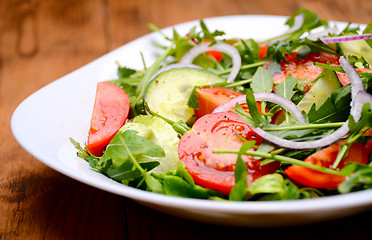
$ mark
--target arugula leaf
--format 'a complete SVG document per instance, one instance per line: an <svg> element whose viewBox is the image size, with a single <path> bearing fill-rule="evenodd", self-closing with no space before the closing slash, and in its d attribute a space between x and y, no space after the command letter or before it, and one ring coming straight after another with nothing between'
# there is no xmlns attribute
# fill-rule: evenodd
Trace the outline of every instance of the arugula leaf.
<svg viewBox="0 0 372 240"><path fill-rule="evenodd" d="M285 80L285 81L281 83L276 86L276 93L281 96L290 100L291 100L296 91L293 90L297 84L298 82L298 78L294 78L290 73L289 75Z"/></svg>
<svg viewBox="0 0 372 240"><path fill-rule="evenodd" d="M156 175L154 176L164 185L164 194L172 196L183 197L203 199L208 199L214 197L223 197L220 192L205 188L195 184L192 177L186 170L183 166L178 166L177 171L170 171L164 174Z"/></svg>
<svg viewBox="0 0 372 240"><path fill-rule="evenodd" d="M252 78L251 89L252 87L253 92L257 93L260 92L272 92L273 86L273 79L271 73L266 69L262 67L259 67L256 72Z"/></svg>
<svg viewBox="0 0 372 240"><path fill-rule="evenodd" d="M284 180L282 176L282 175L275 173L273 174L269 174L261 177L256 180L248 186L248 191L250 195L253 195L265 193L276 193L283 194L285 191L283 187Z"/></svg>
<svg viewBox="0 0 372 240"><path fill-rule="evenodd" d="M113 165L117 167L122 165L126 161L128 160L131 153L133 156L142 155L146 155L152 157L164 157L165 154L162 148L156 144L150 141L144 137L137 135L138 131L128 129L128 130L122 132L120 131L118 132L108 145L104 154L102 157L101 162L103 162L109 159L113 160ZM128 148L130 152L126 151L125 147L124 147L120 138L122 138L127 144Z"/></svg>
<svg viewBox="0 0 372 240"><path fill-rule="evenodd" d="M245 40L240 40L239 44L236 47L242 58L243 62L249 63L253 63L257 60L259 59L259 54L260 48L258 43L252 39L249 39Z"/></svg>
<svg viewBox="0 0 372 240"><path fill-rule="evenodd" d="M217 30L215 30L212 34L209 30L203 20L200 20L200 26L202 29L202 35L203 33L202 39L198 39L201 43L201 40L212 40L212 44L215 40L215 37L219 36L223 36L225 33L223 31Z"/></svg>
<svg viewBox="0 0 372 240"><path fill-rule="evenodd" d="M350 111L351 91L351 85L347 85L332 92L331 96L320 106L318 110L315 109L315 105L312 106L308 114L308 118L310 123L333 122L339 122L346 121L346 117L349 115Z"/></svg>
<svg viewBox="0 0 372 240"><path fill-rule="evenodd" d="M349 133L346 139L346 140L341 146L336 159L332 167L336 168L343 158L347 155L348 151L352 144L362 137L362 135L366 132L368 128L372 127L372 111L370 111L370 104L368 103L363 106L361 113L361 119L356 123L353 117L349 116L348 122L349 129Z"/></svg>
<svg viewBox="0 0 372 240"><path fill-rule="evenodd" d="M338 191L341 193L346 193L359 190L365 189L372 188L372 167L370 166L357 163L353 162L349 162L347 166L344 167L341 171L341 172L345 172L345 174L351 174L351 176L349 177L343 182L338 186Z"/></svg>
<svg viewBox="0 0 372 240"><path fill-rule="evenodd" d="M107 176L117 181L123 182L124 181L132 181L139 177L141 177L141 173L138 169L134 167L133 163L129 161L127 161L117 168L113 168L112 166L108 168L107 169L105 173ZM159 165L159 162L155 161L150 162L140 163L140 166L147 171L151 170Z"/></svg>
<svg viewBox="0 0 372 240"><path fill-rule="evenodd" d="M255 124L259 126L267 124L267 123L263 116L259 113L253 92L249 89L248 88L246 95L246 99L250 115L251 115L251 119L253 120Z"/></svg>
<svg viewBox="0 0 372 240"><path fill-rule="evenodd" d="M132 74L136 73L136 70L124 67L123 67L117 63L118 65L118 67L117 74L119 78L127 78L131 76Z"/></svg>
<svg viewBox="0 0 372 240"><path fill-rule="evenodd" d="M235 179L235 184L229 195L229 200L234 201L240 201L244 200L245 192L246 194L247 180L247 167L243 159L242 158L242 154L255 146L256 141L244 141L240 149L237 157L235 169L234 173Z"/></svg>

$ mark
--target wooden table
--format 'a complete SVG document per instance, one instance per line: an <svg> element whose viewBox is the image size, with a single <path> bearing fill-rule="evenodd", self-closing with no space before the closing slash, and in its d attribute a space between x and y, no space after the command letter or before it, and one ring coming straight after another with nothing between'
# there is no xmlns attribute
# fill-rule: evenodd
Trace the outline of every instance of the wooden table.
<svg viewBox="0 0 372 240"><path fill-rule="evenodd" d="M151 22L160 27L164 27L191 20L221 15L254 14L290 15L298 8L307 8L318 13L321 18L360 23L367 23L372 20L372 4L371 0L244 0L201 0L197 1L185 0L67 0L63 1L51 0L1 0L0 5L0 123L0 226L0 239L173 239L215 239L248 238L325 239L339 238L370 239L372 235L370 224L372 211L348 218L315 225L290 228L262 229L240 228L217 226L193 222L166 215L140 205L126 198L102 191L73 180L45 166L20 147L13 137L10 128L11 114L19 103L36 90L114 49L150 32L145 25Z"/></svg>

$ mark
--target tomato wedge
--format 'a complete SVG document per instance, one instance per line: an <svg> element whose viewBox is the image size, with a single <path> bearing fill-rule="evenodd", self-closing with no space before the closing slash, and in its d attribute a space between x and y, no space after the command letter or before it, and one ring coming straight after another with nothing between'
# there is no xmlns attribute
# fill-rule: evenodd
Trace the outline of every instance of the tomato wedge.
<svg viewBox="0 0 372 240"><path fill-rule="evenodd" d="M346 74L347 73L343 73L337 72L337 75L339 79L343 86L348 85L346 84L350 84L350 80ZM366 68L360 68L355 70L358 72L361 73L372 73L372 69Z"/></svg>
<svg viewBox="0 0 372 240"><path fill-rule="evenodd" d="M289 62L281 61L281 73L276 73L273 77L273 81L276 83L282 83L290 73L294 78L299 78L299 80L303 80L303 78L305 82L310 82L316 79L323 70L323 68L318 66L314 65L314 62L324 63L325 64L329 63L334 66L339 66L339 60L338 62L339 56L323 52L315 52L307 54L303 59L299 60L296 59L298 53L294 52L293 53L285 55L285 59ZM265 65L267 68L269 61Z"/></svg>
<svg viewBox="0 0 372 240"><path fill-rule="evenodd" d="M268 48L269 46L266 44L262 44L264 45L260 45L259 52L259 59L264 59L262 58L266 57Z"/></svg>
<svg viewBox="0 0 372 240"><path fill-rule="evenodd" d="M181 161L184 162L187 170L191 175L196 183L204 187L220 191L224 194L229 194L235 183L234 172L237 154L217 154L212 152L217 149L240 149L243 142L237 135L238 134L248 140L256 140L258 145L263 141L242 119L232 112L221 112L217 113L208 114L197 120L190 131L183 135L179 143L178 152ZM252 183L255 179L267 174L274 173L280 166L280 162L274 162L261 166L259 160L255 160L250 156L242 156L248 168L248 184Z"/></svg>
<svg viewBox="0 0 372 240"><path fill-rule="evenodd" d="M199 104L199 109L194 111L197 119L207 114L212 113L215 108L228 101L240 95L244 94L231 89L220 87L204 87L202 88L198 88L197 87L196 92L198 96Z"/></svg>
<svg viewBox="0 0 372 240"><path fill-rule="evenodd" d="M326 189L327 188L335 188L346 179L344 178L346 177L332 174L324 173L304 167L293 165L284 170L285 174L287 174L289 178L302 185L309 187ZM305 159L305 162L328 168L330 168L336 159L338 153L340 148L341 143L336 143L311 155ZM362 143L353 143L349 149L348 156L341 161L338 167L338 170L342 169L349 162L355 162L363 164L368 164L368 153L365 147Z"/></svg>
<svg viewBox="0 0 372 240"><path fill-rule="evenodd" d="M129 113L130 105L129 97L128 96L123 89L116 85L108 82L99 82L97 86L96 96L91 121L91 125L87 142L87 148L94 156L101 156L105 148L114 136L127 119Z"/></svg>

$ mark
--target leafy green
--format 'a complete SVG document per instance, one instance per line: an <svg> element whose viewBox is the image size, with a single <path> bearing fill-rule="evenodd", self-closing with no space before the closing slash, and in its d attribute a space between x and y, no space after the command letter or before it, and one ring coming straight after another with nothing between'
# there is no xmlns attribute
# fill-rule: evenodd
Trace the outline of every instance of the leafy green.
<svg viewBox="0 0 372 240"><path fill-rule="evenodd" d="M249 200L268 201L289 200L306 198L319 197L320 193L314 189L300 189L288 179L284 179L282 175L277 173L262 176L248 186L247 193L247 199Z"/></svg>
<svg viewBox="0 0 372 240"><path fill-rule="evenodd" d="M137 131L128 129L128 130L121 132L120 130L117 134L111 141L107 147L105 152L101 160L103 162L109 159L111 159L114 165L118 166L122 165L126 160L127 162L131 153L134 156L141 155L145 155L153 157L161 157L165 156L163 149L156 144L141 136L139 136ZM121 138L126 142L128 147L129 151L126 151L125 147L122 143Z"/></svg>
<svg viewBox="0 0 372 240"><path fill-rule="evenodd" d="M243 159L242 158L242 154L250 149L255 146L255 141L244 141L240 149L237 157L235 169L234 173L235 179L235 184L229 195L229 200L234 201L240 201L244 200L245 192L246 194L247 178L247 167Z"/></svg>
<svg viewBox="0 0 372 240"><path fill-rule="evenodd" d="M365 189L372 188L372 167L367 165L357 163L353 162L349 162L347 166L344 167L341 171L345 173L346 174L351 174L351 176L338 186L338 191L341 193L346 193Z"/></svg>
<svg viewBox="0 0 372 240"><path fill-rule="evenodd" d="M222 197L222 194L216 191L210 189L204 188L195 184L190 174L186 171L184 167L179 166L175 173L169 172L161 176L156 176L163 182L165 194L172 196L184 197L193 198L203 199L207 199L213 196Z"/></svg>
<svg viewBox="0 0 372 240"><path fill-rule="evenodd" d="M368 128L372 127L372 112L370 109L370 104L368 103L363 106L361 114L361 119L356 123L353 117L349 116L348 122L349 129L349 133L347 137L345 142L341 145L339 152L335 161L332 167L336 168L341 161L347 154L347 153L350 148L351 144L355 142L366 132Z"/></svg>
<svg viewBox="0 0 372 240"><path fill-rule="evenodd" d="M245 40L240 40L239 44L236 47L241 56L243 63L253 63L259 59L259 55L260 47L258 43L252 39L249 39Z"/></svg>
<svg viewBox="0 0 372 240"><path fill-rule="evenodd" d="M273 86L273 80L272 76L268 70L262 67L259 67L256 72L252 78L251 89L252 87L253 92L257 93L260 92L272 92Z"/></svg>
<svg viewBox="0 0 372 240"><path fill-rule="evenodd" d="M285 81L281 83L276 86L276 93L281 96L290 100L291 100L296 91L294 91L294 89L298 82L298 78L294 78L290 73L289 75L285 80Z"/></svg>
<svg viewBox="0 0 372 240"><path fill-rule="evenodd" d="M308 114L308 118L310 123L334 122L340 122L345 121L350 112L351 90L351 85L347 85L343 87L336 90L332 92L331 96L320 106L318 110L316 110L315 105L312 106Z"/></svg>
<svg viewBox="0 0 372 240"><path fill-rule="evenodd" d="M264 118L260 113L257 108L257 106L255 98L252 91L249 89L248 89L246 94L246 98L249 111L251 118L257 126L259 126L267 124L266 120Z"/></svg>

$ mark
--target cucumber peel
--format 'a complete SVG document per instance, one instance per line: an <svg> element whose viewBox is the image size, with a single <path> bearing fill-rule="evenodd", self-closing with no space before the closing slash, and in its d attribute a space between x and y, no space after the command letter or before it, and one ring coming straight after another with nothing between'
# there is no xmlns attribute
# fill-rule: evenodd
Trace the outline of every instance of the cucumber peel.
<svg viewBox="0 0 372 240"><path fill-rule="evenodd" d="M166 118L176 122L181 120L186 123L192 123L194 119L194 110L188 106L187 102L195 86L210 85L221 82L225 82L226 80L212 73L202 69L190 68L178 68L176 69L172 69L161 73L152 80L147 87L144 99L147 106L150 110Z"/></svg>

